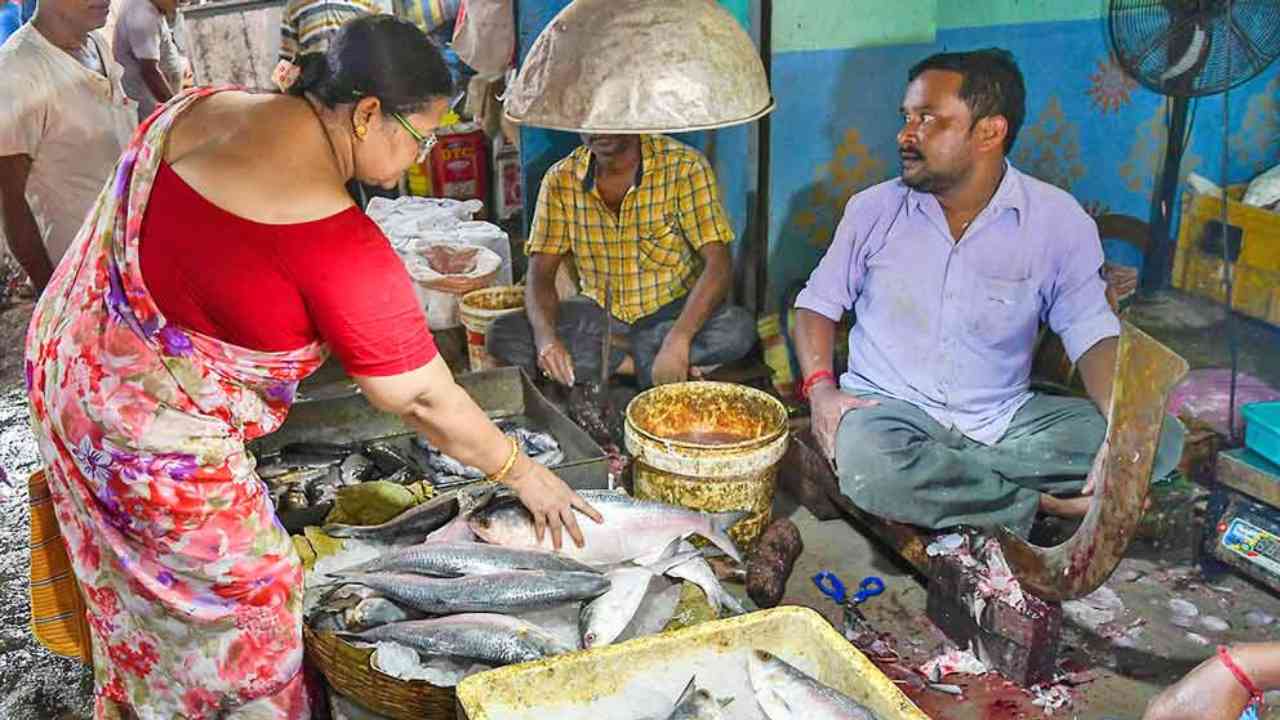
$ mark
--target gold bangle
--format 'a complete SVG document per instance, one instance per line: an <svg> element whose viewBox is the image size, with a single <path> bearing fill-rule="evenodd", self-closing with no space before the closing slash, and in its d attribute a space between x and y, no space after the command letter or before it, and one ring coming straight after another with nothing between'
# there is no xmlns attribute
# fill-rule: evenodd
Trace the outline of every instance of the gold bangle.
<svg viewBox="0 0 1280 720"><path fill-rule="evenodd" d="M492 482L501 483L509 473L515 464L519 454L519 445L515 438L509 438L511 445L511 452L501 469L489 478Z"/></svg>

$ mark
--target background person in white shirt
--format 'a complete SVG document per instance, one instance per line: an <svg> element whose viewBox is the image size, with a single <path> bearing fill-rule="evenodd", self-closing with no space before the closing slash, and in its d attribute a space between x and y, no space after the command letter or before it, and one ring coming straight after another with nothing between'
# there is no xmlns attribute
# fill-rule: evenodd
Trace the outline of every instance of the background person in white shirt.
<svg viewBox="0 0 1280 720"><path fill-rule="evenodd" d="M179 56L167 17L175 16L178 0L123 0L114 30L113 47L114 57L123 69L122 85L126 94L138 102L138 117L140 122L151 114L157 106L168 101L182 88L185 61Z"/></svg>
<svg viewBox="0 0 1280 720"><path fill-rule="evenodd" d="M41 0L35 17L0 46L0 216L8 247L40 293L80 229L137 124L136 103L126 97L120 85L121 69L112 59L106 40L98 29L105 24L110 5L109 0Z"/></svg>

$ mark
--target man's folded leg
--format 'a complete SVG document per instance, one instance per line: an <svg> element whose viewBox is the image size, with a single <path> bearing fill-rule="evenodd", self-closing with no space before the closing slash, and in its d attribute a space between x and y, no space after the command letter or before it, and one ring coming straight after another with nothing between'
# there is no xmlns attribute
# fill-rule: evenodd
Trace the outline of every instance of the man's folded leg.
<svg viewBox="0 0 1280 720"><path fill-rule="evenodd" d="M1007 432L995 445L985 446L942 426L922 410L906 402L881 397L879 406L852 411L842 422L837 439L837 464L842 490L863 510L891 519L934 529L963 525L986 528L1002 525L1024 536L1029 533L1043 495L1066 496L1079 494L1106 431L1105 420L1088 399L1036 395L1016 413ZM1183 430L1178 420L1166 417L1152 477L1164 477L1174 469L1181 455Z"/></svg>
<svg viewBox="0 0 1280 720"><path fill-rule="evenodd" d="M1040 492L1008 481L993 471L982 447L955 430L944 428L923 411L908 402L872 395L881 404L851 411L841 421L836 440L836 463L841 489L858 507L877 516L930 529L944 529L960 525L987 528L1002 524L1026 535L1039 505Z"/></svg>

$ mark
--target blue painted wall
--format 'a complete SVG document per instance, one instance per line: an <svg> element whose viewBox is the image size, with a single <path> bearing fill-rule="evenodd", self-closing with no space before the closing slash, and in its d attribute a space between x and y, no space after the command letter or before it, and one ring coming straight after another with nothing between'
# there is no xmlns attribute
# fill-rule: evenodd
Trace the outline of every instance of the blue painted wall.
<svg viewBox="0 0 1280 720"><path fill-rule="evenodd" d="M773 55L773 88L778 102L771 133L769 253L770 308L790 284L805 279L826 247L848 197L858 190L898 174L895 137L899 121L897 110L911 64L935 52L1001 46L1016 54L1028 85L1028 116L1011 156L1016 167L1068 189L1093 213L1116 212L1148 219L1154 179L1164 152L1165 99L1134 84L1111 62L1102 18L939 30L931 42L859 48L784 52ZM1275 66L1231 93L1230 182L1245 182L1263 168L1280 163L1280 66ZM1219 181L1222 152L1222 98L1216 97L1195 101L1190 146L1182 167Z"/></svg>
<svg viewBox="0 0 1280 720"><path fill-rule="evenodd" d="M898 173L895 140L899 105L909 66L933 52L1001 46L1016 54L1028 84L1028 116L1011 157L1018 168L1070 190L1089 211L1122 213L1149 218L1152 188L1164 151L1165 98L1139 87L1111 62L1102 3L1061 0L903 0L892 6L870 0L773 0L772 88L778 104L771 123L767 238L769 279L766 308L774 308L787 286L805 279L826 247L845 202L855 192ZM1280 67L1280 63L1231 93L1229 181L1244 182L1263 169L1280 163ZM750 226L756 195L755 124L680 138L706 151L715 165L727 208L738 235L762 230ZM1222 98L1195 101L1190 144L1183 166L1219 181L1222 152ZM579 144L572 134L526 128L521 135L529 214L544 170ZM519 27L521 55L568 0L520 0ZM757 37L760 0L720 0ZM822 21L831 17L851 18L838 26ZM857 32L847 31L857 17Z"/></svg>

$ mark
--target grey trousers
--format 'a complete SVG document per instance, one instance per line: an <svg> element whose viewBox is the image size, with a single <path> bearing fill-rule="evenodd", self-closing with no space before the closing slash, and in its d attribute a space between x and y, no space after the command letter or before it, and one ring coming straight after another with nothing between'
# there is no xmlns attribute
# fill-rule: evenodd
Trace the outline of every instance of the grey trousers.
<svg viewBox="0 0 1280 720"><path fill-rule="evenodd" d="M1106 432L1106 422L1091 400L1037 394L1016 413L1004 437L988 447L942 425L912 403L875 395L880 405L848 412L839 425L836 446L836 463L841 489L859 508L878 516L935 530L961 525L985 529L1003 525L1025 537L1030 531L1042 494L1077 494L1081 489ZM1152 478L1163 478L1176 468L1182 452L1184 430L1177 419L1165 417Z"/></svg>
<svg viewBox="0 0 1280 720"><path fill-rule="evenodd" d="M651 386L653 361L684 306L684 299L667 304L651 315L629 324L612 317L606 322L606 312L590 298L578 294L560 303L557 318L557 333L571 355L578 383L598 381L601 375L604 333L627 336L629 347L611 346L609 369L611 375L629 354L634 360L638 384L642 387ZM740 359L750 351L757 339L754 320L746 309L724 303L715 311L694 338L690 351L690 366L700 366L722 364ZM487 333L486 348L489 354L508 364L525 368L534 378L538 374L536 351L531 328L526 313L512 313L495 320Z"/></svg>

